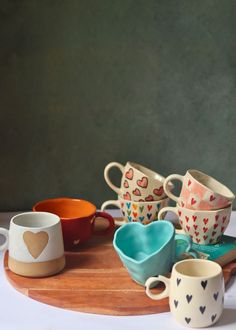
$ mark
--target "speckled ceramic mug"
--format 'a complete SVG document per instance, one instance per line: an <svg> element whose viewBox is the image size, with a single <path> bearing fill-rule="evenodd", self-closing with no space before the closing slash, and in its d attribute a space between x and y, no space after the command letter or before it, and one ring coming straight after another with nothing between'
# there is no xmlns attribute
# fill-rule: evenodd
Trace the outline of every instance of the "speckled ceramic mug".
<svg viewBox="0 0 236 330"><path fill-rule="evenodd" d="M160 300L169 297L170 310L174 318L184 326L193 327L205 327L210 326L217 322L221 315L223 310L224 298L224 284L222 268L216 263L211 261L198 259L189 259L183 261L177 262L173 267L170 279L160 275L157 277L152 277L147 280L145 284L146 288L146 293L151 299ZM166 287L162 293L156 294L152 293L150 289L158 282L163 282Z"/></svg>
<svg viewBox="0 0 236 330"><path fill-rule="evenodd" d="M146 202L148 202L156 200L160 200L166 197L164 192L163 185L165 178L161 175L139 164L132 162L128 161L125 166L117 162L112 162L107 165L104 170L104 176L105 180L110 187L114 191L123 198L127 200ZM115 186L110 180L109 173L112 168L117 168L122 172L121 186L119 187Z"/></svg>
<svg viewBox="0 0 236 330"><path fill-rule="evenodd" d="M229 206L234 200L235 196L231 190L221 183L210 176L197 170L192 169L188 170L184 176L177 174L173 174L167 177L163 185L165 193L171 199L177 202L180 206L185 207L190 209L201 210L209 210L220 209ZM179 196L174 195L169 188L170 183L175 180L182 181L182 188Z"/></svg>
<svg viewBox="0 0 236 330"><path fill-rule="evenodd" d="M8 265L11 271L19 275L30 277L41 277L50 276L59 272L65 267L65 261L63 239L60 219L57 215L46 212L28 212L16 215L11 220L9 230L0 227L0 233L6 237L5 243L0 246L0 250L9 250Z"/></svg>

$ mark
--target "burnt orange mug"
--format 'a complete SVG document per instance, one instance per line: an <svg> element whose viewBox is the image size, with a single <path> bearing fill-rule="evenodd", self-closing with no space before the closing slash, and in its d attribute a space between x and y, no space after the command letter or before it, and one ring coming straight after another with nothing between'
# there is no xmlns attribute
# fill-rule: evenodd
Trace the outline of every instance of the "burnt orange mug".
<svg viewBox="0 0 236 330"><path fill-rule="evenodd" d="M57 215L60 217L61 221L64 243L65 250L72 250L76 248L81 244L87 241L93 234L101 236L108 235L114 233L115 226L113 217L105 212L100 212L96 210L96 206L90 202L85 200L80 199L64 198L55 198L41 201L37 203L33 206L33 211L40 211L49 212ZM109 223L108 227L103 230L96 230L95 225L95 221L102 218L107 219Z"/></svg>

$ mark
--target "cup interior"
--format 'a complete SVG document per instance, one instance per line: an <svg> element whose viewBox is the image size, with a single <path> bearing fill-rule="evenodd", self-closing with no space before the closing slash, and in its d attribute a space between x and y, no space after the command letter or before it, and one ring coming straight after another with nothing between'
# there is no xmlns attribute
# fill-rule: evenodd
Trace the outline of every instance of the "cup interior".
<svg viewBox="0 0 236 330"><path fill-rule="evenodd" d="M235 196L234 195L229 188L222 184L218 181L210 176L206 174L196 170L190 170L189 172L194 179L204 186L208 188L212 191L218 194L225 196L225 197L230 199L234 199Z"/></svg>
<svg viewBox="0 0 236 330"><path fill-rule="evenodd" d="M12 223L15 225L23 227L32 228L47 228L55 225L59 223L60 219L54 214L49 213L45 212L27 212L29 213L24 213L17 215L12 218Z"/></svg>
<svg viewBox="0 0 236 330"><path fill-rule="evenodd" d="M141 172L147 176L147 177L152 178L161 182L162 183L164 183L165 178L157 173L139 164L132 162L128 162L131 166L140 172Z"/></svg>
<svg viewBox="0 0 236 330"><path fill-rule="evenodd" d="M174 267L177 272L182 276L195 277L199 278L200 277L208 278L213 277L219 275L222 271L221 267L216 263L211 261L198 259L189 259L191 260L186 260L176 263Z"/></svg>
<svg viewBox="0 0 236 330"><path fill-rule="evenodd" d="M136 223L131 223L127 224L122 227L116 232L114 241L116 246L119 250L123 256L127 257L137 262L142 262L149 257L160 250L171 240L174 235L174 227L169 222L163 221L152 223L144 227L142 224Z"/></svg>
<svg viewBox="0 0 236 330"><path fill-rule="evenodd" d="M49 212L57 215L62 219L75 219L87 217L92 216L96 211L96 206L91 203L85 200L79 199L62 198L58 198L56 199L50 199L42 201L37 203L33 208L34 211L40 211Z"/></svg>

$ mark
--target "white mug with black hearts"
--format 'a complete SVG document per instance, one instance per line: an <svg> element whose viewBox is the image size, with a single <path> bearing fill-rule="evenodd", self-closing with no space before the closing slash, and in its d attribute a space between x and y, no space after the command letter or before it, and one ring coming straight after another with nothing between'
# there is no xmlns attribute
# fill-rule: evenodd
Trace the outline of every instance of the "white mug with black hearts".
<svg viewBox="0 0 236 330"><path fill-rule="evenodd" d="M6 239L4 243L0 246L0 250L9 250L8 262L8 266L10 270L19 275L30 277L40 277L49 276L58 273L64 268L65 264L64 247L60 219L58 216L51 213L43 212L29 212L16 215L11 220L9 230L0 227L0 232Z"/></svg>
<svg viewBox="0 0 236 330"><path fill-rule="evenodd" d="M221 315L223 310L224 300L224 282L222 268L216 263L212 261L199 259L189 259L187 260L179 261L172 267L171 279L163 276L151 277L145 283L146 289L146 293L151 299L158 300L169 297L169 302L170 310L174 318L183 325L185 326L197 328L210 326L217 322ZM156 294L150 290L157 282L162 282L165 284L165 288L163 292Z"/></svg>

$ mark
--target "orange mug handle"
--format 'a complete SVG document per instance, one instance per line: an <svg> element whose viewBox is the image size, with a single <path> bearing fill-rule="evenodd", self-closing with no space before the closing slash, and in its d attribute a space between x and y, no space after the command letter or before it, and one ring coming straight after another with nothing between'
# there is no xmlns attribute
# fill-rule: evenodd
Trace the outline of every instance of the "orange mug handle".
<svg viewBox="0 0 236 330"><path fill-rule="evenodd" d="M109 214L105 212L96 211L93 223L93 229L92 227L93 234L97 235L98 236L104 236L108 235L113 234L115 229L115 225L113 217ZM109 224L109 226L103 230L96 230L95 227L96 218L98 218L99 217L104 218L108 220Z"/></svg>

